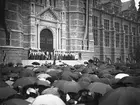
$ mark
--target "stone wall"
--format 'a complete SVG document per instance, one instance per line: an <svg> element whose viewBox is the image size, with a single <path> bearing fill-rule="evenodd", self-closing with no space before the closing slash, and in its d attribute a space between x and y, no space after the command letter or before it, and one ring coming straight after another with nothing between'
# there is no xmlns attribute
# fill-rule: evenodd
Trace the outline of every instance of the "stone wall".
<svg viewBox="0 0 140 105"><path fill-rule="evenodd" d="M6 37L4 29L1 26L0 31L0 62L3 62L3 58L6 53L5 63L8 62L15 62L13 63L21 62L22 59L27 59L28 55L27 54L28 51L27 51L30 46L30 42L29 29L30 31L29 24L29 18L28 20L30 13L30 5L29 0L6 0L5 13L5 19L8 31L10 32L10 45L6 45Z"/></svg>
<svg viewBox="0 0 140 105"><path fill-rule="evenodd" d="M28 55L28 49L24 49L20 47L12 47L8 46L10 47L4 46L2 47L0 47L0 56L1 60L0 58L0 63L4 63L12 62L16 64L16 63L21 62L22 62L22 58L23 59L27 60L28 58L27 59ZM4 58L5 56L5 61ZM3 61L4 59L4 62Z"/></svg>

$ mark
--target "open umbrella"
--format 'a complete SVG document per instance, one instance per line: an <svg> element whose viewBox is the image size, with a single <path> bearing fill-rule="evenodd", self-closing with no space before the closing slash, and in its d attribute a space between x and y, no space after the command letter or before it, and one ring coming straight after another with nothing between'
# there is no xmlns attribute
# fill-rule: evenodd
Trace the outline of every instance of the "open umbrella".
<svg viewBox="0 0 140 105"><path fill-rule="evenodd" d="M52 72L50 71L62 72L62 70L60 69L56 69L50 68L52 69L48 69L47 68L46 73Z"/></svg>
<svg viewBox="0 0 140 105"><path fill-rule="evenodd" d="M46 95L41 95L37 97L36 98L32 104L33 105L65 105L65 104L58 96L51 94L44 94Z"/></svg>
<svg viewBox="0 0 140 105"><path fill-rule="evenodd" d="M11 71L15 68L13 67L5 67L1 69L1 73L3 74L7 74L11 73Z"/></svg>
<svg viewBox="0 0 140 105"><path fill-rule="evenodd" d="M26 69L33 70L34 68L34 66L32 65L27 65L23 67Z"/></svg>
<svg viewBox="0 0 140 105"><path fill-rule="evenodd" d="M46 72L47 71L47 67L45 66L39 66L41 67L36 67L38 68L32 70L35 72L40 72L38 73L42 72Z"/></svg>
<svg viewBox="0 0 140 105"><path fill-rule="evenodd" d="M64 83L68 81L65 80L57 80L53 82L52 86L60 88L63 84L64 86Z"/></svg>
<svg viewBox="0 0 140 105"><path fill-rule="evenodd" d="M48 87L50 87L50 83L46 80L38 80L37 79L36 84L40 86L40 85Z"/></svg>
<svg viewBox="0 0 140 105"><path fill-rule="evenodd" d="M76 93L78 93L81 89L82 91L82 88L79 83L78 83L74 81L68 81L66 82L62 85L60 85L62 86L58 88L65 93L71 92Z"/></svg>
<svg viewBox="0 0 140 105"><path fill-rule="evenodd" d="M100 82L100 79L97 75L93 74L83 74L82 77L89 77L92 83L93 82Z"/></svg>
<svg viewBox="0 0 140 105"><path fill-rule="evenodd" d="M127 77L124 77L117 82L119 84L121 84L127 86L135 86L136 84L136 82L135 77L129 76L125 76Z"/></svg>
<svg viewBox="0 0 140 105"><path fill-rule="evenodd" d="M92 80L88 77L85 76L81 77L78 81L78 82L83 89L90 85L91 81Z"/></svg>
<svg viewBox="0 0 140 105"><path fill-rule="evenodd" d="M111 86L103 83L97 82L93 82L95 83L92 83L86 88L89 89L92 94L96 93L94 92L99 93L103 95L108 92L112 90Z"/></svg>
<svg viewBox="0 0 140 105"><path fill-rule="evenodd" d="M36 83L37 79L36 77L23 77L18 79L17 79L13 85L14 89L15 88L19 86L23 87L28 85L32 85L32 84Z"/></svg>
<svg viewBox="0 0 140 105"><path fill-rule="evenodd" d="M16 92L18 91L16 91L10 87L8 86L6 87L0 87L0 99L4 99L8 98L8 97L13 95L18 93Z"/></svg>
<svg viewBox="0 0 140 105"><path fill-rule="evenodd" d="M62 73L56 70L53 70L46 73L49 74L52 78L57 80L60 79L61 74Z"/></svg>
<svg viewBox="0 0 140 105"><path fill-rule="evenodd" d="M42 73L38 75L37 78L43 78L47 79L48 77L52 77L50 75L45 73Z"/></svg>
<svg viewBox="0 0 140 105"><path fill-rule="evenodd" d="M121 73L120 73L116 75L115 78L116 79L121 79L127 76L129 76L129 74Z"/></svg>
<svg viewBox="0 0 140 105"><path fill-rule="evenodd" d="M58 91L58 88L54 87L56 88L50 87L52 88L48 88L41 92L43 93L41 93L42 95L47 94L52 94L57 96L61 96L60 95Z"/></svg>
<svg viewBox="0 0 140 105"><path fill-rule="evenodd" d="M74 72L68 71L69 70L65 71L64 71L61 76L61 79L69 81L76 80L79 78L79 74L78 74Z"/></svg>
<svg viewBox="0 0 140 105"><path fill-rule="evenodd" d="M19 73L19 72L24 70L26 68L22 67L15 67L10 71L13 73Z"/></svg>
<svg viewBox="0 0 140 105"><path fill-rule="evenodd" d="M111 79L115 77L111 75L112 74L106 73L102 75L103 78L107 78Z"/></svg>
<svg viewBox="0 0 140 105"><path fill-rule="evenodd" d="M99 102L99 105L140 105L140 90L138 88L130 87L122 87L118 88L109 92L102 97Z"/></svg>
<svg viewBox="0 0 140 105"><path fill-rule="evenodd" d="M24 70L19 73L19 77L30 77L33 76L31 77L35 76L35 75L34 71L27 69Z"/></svg>
<svg viewBox="0 0 140 105"><path fill-rule="evenodd" d="M100 82L110 85L116 83L117 83L118 80L113 78L112 79L106 78L100 78Z"/></svg>
<svg viewBox="0 0 140 105"><path fill-rule="evenodd" d="M10 78L18 78L19 76L19 74L17 73L11 73L7 76Z"/></svg>
<svg viewBox="0 0 140 105"><path fill-rule="evenodd" d="M40 63L38 62L32 62L33 65L40 65Z"/></svg>
<svg viewBox="0 0 140 105"><path fill-rule="evenodd" d="M8 84L1 80L0 81L0 88L3 87L10 86Z"/></svg>
<svg viewBox="0 0 140 105"><path fill-rule="evenodd" d="M18 99L14 98L16 99L11 99L6 101L1 104L4 105L29 105L31 103L29 102L28 102L22 99Z"/></svg>

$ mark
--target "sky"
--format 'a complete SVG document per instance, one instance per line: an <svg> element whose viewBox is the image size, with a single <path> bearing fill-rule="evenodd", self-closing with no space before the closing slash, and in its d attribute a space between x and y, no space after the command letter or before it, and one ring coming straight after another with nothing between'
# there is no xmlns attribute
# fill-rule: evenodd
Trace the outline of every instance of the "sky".
<svg viewBox="0 0 140 105"><path fill-rule="evenodd" d="M139 2L140 0L135 0L136 6L137 10L138 8ZM130 0L121 0L123 2L128 1Z"/></svg>

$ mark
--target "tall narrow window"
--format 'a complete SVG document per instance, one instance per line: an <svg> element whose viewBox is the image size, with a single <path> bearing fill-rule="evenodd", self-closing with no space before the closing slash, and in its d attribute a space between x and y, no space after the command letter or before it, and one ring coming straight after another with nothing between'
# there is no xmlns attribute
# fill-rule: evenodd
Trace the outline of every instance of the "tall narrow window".
<svg viewBox="0 0 140 105"><path fill-rule="evenodd" d="M118 33L120 30L119 23L117 22L115 22L115 29L117 33L116 34L116 47L119 47L120 45L120 35Z"/></svg>
<svg viewBox="0 0 140 105"><path fill-rule="evenodd" d="M136 38L137 37L133 36L133 46L137 45L136 44Z"/></svg>
<svg viewBox="0 0 140 105"><path fill-rule="evenodd" d="M120 27L118 22L115 22L115 28L116 32L119 32L120 31Z"/></svg>
<svg viewBox="0 0 140 105"><path fill-rule="evenodd" d="M128 48L128 36L126 34L125 39L125 48Z"/></svg>
<svg viewBox="0 0 140 105"><path fill-rule="evenodd" d="M118 34L116 34L116 47L119 47L120 43L120 35Z"/></svg>
<svg viewBox="0 0 140 105"><path fill-rule="evenodd" d="M132 27L132 34L135 35L136 35L136 28L134 27Z"/></svg>
<svg viewBox="0 0 140 105"><path fill-rule="evenodd" d="M124 28L125 34L128 34L128 25L124 25Z"/></svg>
<svg viewBox="0 0 140 105"><path fill-rule="evenodd" d="M98 31L99 30L95 29L93 31L94 43L94 45L98 45Z"/></svg>
<svg viewBox="0 0 140 105"><path fill-rule="evenodd" d="M109 32L105 32L105 46L108 47L109 47L110 41Z"/></svg>
<svg viewBox="0 0 140 105"><path fill-rule="evenodd" d="M107 30L109 30L109 20L105 19L104 20L104 28Z"/></svg>
<svg viewBox="0 0 140 105"><path fill-rule="evenodd" d="M96 27L97 29L98 25L98 17L97 16L93 16L93 27Z"/></svg>

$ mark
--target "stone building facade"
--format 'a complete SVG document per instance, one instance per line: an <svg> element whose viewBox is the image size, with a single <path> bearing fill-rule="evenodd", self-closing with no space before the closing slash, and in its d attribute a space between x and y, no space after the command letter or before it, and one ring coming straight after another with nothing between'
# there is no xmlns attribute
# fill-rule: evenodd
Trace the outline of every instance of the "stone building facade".
<svg viewBox="0 0 140 105"><path fill-rule="evenodd" d="M38 50L47 51L53 51L57 54L72 53L76 54L81 53L82 59L89 59L93 57L96 57L102 60L109 58L113 61L115 61L120 57L124 62L128 56L132 51L132 47L139 42L140 30L140 23L136 20L137 15L137 11L136 9L134 0L131 0L127 2L123 3L119 0L6 0L5 9L5 19L7 27L9 34L9 40L6 40L8 35L6 35L3 27L0 27L0 49L1 63L5 54L6 55L5 62L18 62L28 59L28 52L29 48L38 51ZM9 44L6 42L9 41Z"/></svg>

